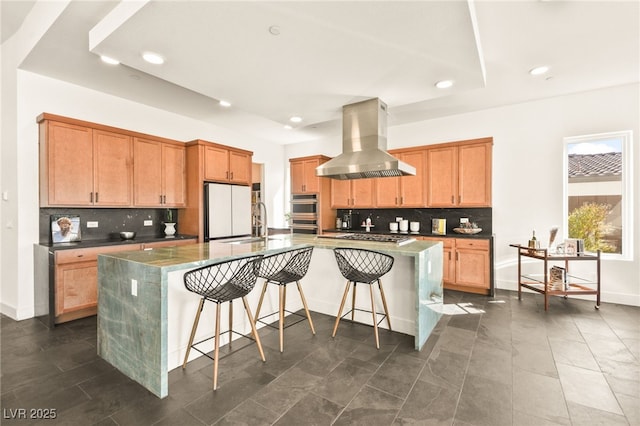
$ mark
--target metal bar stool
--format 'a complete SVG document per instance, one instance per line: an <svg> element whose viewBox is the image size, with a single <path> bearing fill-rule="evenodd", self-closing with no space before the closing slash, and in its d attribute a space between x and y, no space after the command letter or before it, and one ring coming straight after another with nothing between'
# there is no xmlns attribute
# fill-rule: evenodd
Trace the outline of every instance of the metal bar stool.
<svg viewBox="0 0 640 426"><path fill-rule="evenodd" d="M278 324L279 334L280 352L283 352L283 333L285 312L302 317L297 321L286 326L289 327L303 320L305 317L295 312L285 310L286 300L286 285L290 283L295 282L297 286L312 333L315 335L315 329L308 308L305 297L300 284L300 280L306 275L312 255L313 247L289 250L284 252L264 257L258 269L257 275L265 280L259 302L256 311L256 323L258 322L274 327L261 319L274 315L272 313L259 318L259 316L268 283L279 285L279 319Z"/></svg>
<svg viewBox="0 0 640 426"><path fill-rule="evenodd" d="M217 389L220 329L220 309L222 303L229 302L229 330L222 333L234 333L247 337L233 330L232 318L233 312L233 300L241 297L251 326L252 334L257 346L261 359L265 361L263 350L248 303L245 296L253 289L257 280L256 272L263 255L256 255L215 263L189 271L184 276L184 286L190 291L202 296L195 318L190 337L189 343L182 367L185 368L191 348L214 360L213 389ZM205 301L216 303L215 336L193 343L200 317ZM211 339L215 339L214 354L213 358L195 346ZM228 343L231 344L231 335Z"/></svg>
<svg viewBox="0 0 640 426"><path fill-rule="evenodd" d="M382 276L389 272L393 265L394 257L385 254L370 250L353 248L334 248L334 252L339 269L341 273L347 280L343 296L334 327L332 337L335 337L340 321L343 317L351 313L351 319L353 322L355 311L360 311L372 313L376 346L379 350L379 344L378 325L386 318L389 330L391 330L391 325L385 296L380 278ZM357 283L361 283L369 285L371 301L371 311L356 308L355 305ZM381 297L384 309L384 314L376 313L373 289L373 284L377 282ZM352 301L351 310L342 315L343 310L351 284L353 284ZM378 322L377 318L378 315L383 316Z"/></svg>

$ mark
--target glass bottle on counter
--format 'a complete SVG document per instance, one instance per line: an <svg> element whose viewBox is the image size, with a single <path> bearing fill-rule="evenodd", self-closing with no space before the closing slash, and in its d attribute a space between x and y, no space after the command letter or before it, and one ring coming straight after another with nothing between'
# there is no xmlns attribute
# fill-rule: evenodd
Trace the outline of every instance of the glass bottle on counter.
<svg viewBox="0 0 640 426"><path fill-rule="evenodd" d="M528 243L528 247L531 249L535 249L539 248L539 244L537 239L535 235L535 230L533 230L532 236Z"/></svg>

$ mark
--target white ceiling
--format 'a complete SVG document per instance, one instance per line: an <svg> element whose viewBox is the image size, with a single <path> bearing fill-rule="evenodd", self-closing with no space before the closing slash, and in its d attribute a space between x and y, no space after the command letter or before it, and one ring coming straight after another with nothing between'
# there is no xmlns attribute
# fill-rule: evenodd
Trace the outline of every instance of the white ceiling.
<svg viewBox="0 0 640 426"><path fill-rule="evenodd" d="M233 129L279 143L294 143L340 133L342 105L378 96L389 105L389 125L405 123L492 107L640 81L640 2L546 1L308 1L256 2L234 1L151 1L129 2L72 0L21 65L24 69ZM33 1L2 1L2 40L9 37L32 7ZM152 65L141 60L142 51L153 51L167 58L164 65ZM533 77L527 73L531 68L544 64L551 67L549 74ZM448 90L435 89L435 81L452 78L456 84ZM111 67L98 60L101 53L120 60L121 65ZM287 121L294 114L304 119L298 125ZM233 103L229 109L218 105L219 99ZM284 130L284 124L292 124L293 130ZM279 35L269 32L276 25Z"/></svg>

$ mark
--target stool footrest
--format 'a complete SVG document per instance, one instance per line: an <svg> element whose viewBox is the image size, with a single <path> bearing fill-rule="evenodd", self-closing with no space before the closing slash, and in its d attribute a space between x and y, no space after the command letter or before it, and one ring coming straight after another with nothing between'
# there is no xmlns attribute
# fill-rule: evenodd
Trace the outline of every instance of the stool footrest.
<svg viewBox="0 0 640 426"><path fill-rule="evenodd" d="M372 314L373 312L369 310L357 308L348 311L340 317L340 320L343 320L349 314L354 311L364 312L367 313ZM379 325L385 320L387 316L385 313L377 312L376 311L376 316L381 317L379 321L378 320L377 325ZM357 321L352 321L348 319L346 319L347 321L356 322L361 323Z"/></svg>
<svg viewBox="0 0 640 426"><path fill-rule="evenodd" d="M269 327L273 328L278 329L278 320L270 323L263 321L263 319L277 314L278 316L279 312L275 312L265 315L255 320ZM296 312L289 311L285 309L284 312L293 315L300 317L301 318L295 321L295 322L284 325L283 328L287 328L294 325L307 319L306 316Z"/></svg>
<svg viewBox="0 0 640 426"><path fill-rule="evenodd" d="M221 336L228 333L231 334L235 334L244 338L251 341L223 356L219 357L219 359L223 359L225 357L230 355L235 352L239 351L253 344L255 340L250 333L246 335L232 330L226 330L228 331L221 332L220 335ZM209 341L215 339L215 336L207 338L203 339L191 345L192 349L212 360L214 360L214 358L208 354L214 351L213 347L209 352L205 352L196 346ZM231 341L226 344L229 345Z"/></svg>

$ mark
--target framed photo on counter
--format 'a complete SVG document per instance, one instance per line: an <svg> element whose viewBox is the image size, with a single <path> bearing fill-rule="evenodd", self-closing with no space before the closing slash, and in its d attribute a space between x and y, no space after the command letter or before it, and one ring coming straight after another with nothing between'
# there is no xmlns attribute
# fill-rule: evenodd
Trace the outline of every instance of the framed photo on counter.
<svg viewBox="0 0 640 426"><path fill-rule="evenodd" d="M74 242L81 241L81 227L80 216L76 215L51 215L51 234L52 242L55 243Z"/></svg>

